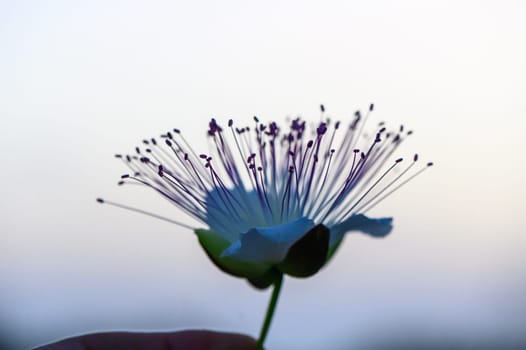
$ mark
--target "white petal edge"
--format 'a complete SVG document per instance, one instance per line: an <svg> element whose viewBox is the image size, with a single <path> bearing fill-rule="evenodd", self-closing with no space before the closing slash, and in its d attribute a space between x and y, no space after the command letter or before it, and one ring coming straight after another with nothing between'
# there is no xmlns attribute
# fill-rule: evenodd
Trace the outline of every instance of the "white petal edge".
<svg viewBox="0 0 526 350"><path fill-rule="evenodd" d="M378 238L387 236L391 231L393 227L392 222L392 218L369 218L361 213L356 215L353 215L346 220L330 227L331 236L330 237L329 247L331 247L342 239L344 234L351 231L358 231Z"/></svg>
<svg viewBox="0 0 526 350"><path fill-rule="evenodd" d="M239 238L223 251L221 257L229 257L241 261L257 263L279 263L285 258L291 246L301 238L311 229L315 226L312 220L305 218L301 218L291 222L274 226L253 228L246 232L241 234Z"/></svg>

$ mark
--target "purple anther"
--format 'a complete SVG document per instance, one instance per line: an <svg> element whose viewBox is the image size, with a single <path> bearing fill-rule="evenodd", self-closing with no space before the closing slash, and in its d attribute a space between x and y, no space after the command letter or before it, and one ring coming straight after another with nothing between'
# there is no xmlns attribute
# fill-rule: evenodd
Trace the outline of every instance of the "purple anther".
<svg viewBox="0 0 526 350"><path fill-rule="evenodd" d="M327 124L322 122L322 124L321 122L317 129L317 134L320 135L324 135L327 130Z"/></svg>
<svg viewBox="0 0 526 350"><path fill-rule="evenodd" d="M209 128L208 133L210 136L214 136L216 132L221 132L222 130L220 126L219 126L214 118L213 117L209 123Z"/></svg>

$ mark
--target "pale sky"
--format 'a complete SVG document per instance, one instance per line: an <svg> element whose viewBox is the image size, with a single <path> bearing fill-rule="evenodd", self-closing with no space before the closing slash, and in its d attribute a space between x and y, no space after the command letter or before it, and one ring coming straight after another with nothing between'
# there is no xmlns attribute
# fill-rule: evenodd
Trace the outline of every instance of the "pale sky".
<svg viewBox="0 0 526 350"><path fill-rule="evenodd" d="M197 149L206 150L205 133L208 119L250 121L254 114L267 121L299 115L317 121L321 102L333 118L344 119L375 102L375 118L396 125L402 122L416 132L401 152L401 157L416 153L437 165L370 213L395 218L395 232L381 241L358 235L349 236L335 259L319 274L307 280L286 279L267 345L268 349L321 349L328 343L333 350L416 332L434 339L453 337L468 339L518 337L526 318L526 236L521 224L525 206L526 56L526 5L520 1L263 1L163 1L7 1L0 3L0 145L3 150L0 205L2 221L0 239L0 336L18 350L74 334L113 329L146 330L205 328L242 332L257 337L269 295L218 271L201 250L192 232L148 217L97 205L95 198L101 196L194 224L162 199L142 189L114 185L125 170L112 154L131 151L143 138L155 136L175 126L183 130Z"/></svg>

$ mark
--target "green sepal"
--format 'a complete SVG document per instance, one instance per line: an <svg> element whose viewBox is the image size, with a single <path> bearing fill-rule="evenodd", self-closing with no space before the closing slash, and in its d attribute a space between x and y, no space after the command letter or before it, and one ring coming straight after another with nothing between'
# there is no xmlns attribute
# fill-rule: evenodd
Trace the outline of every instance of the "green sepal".
<svg viewBox="0 0 526 350"><path fill-rule="evenodd" d="M263 278L270 269L272 265L268 264L244 262L238 261L228 257L221 257L222 252L230 245L230 243L214 232L209 230L199 229L194 231L198 238L200 244L210 259L219 269L228 274L238 277L253 279Z"/></svg>
<svg viewBox="0 0 526 350"><path fill-rule="evenodd" d="M267 288L274 284L281 274L281 272L274 268L270 268L266 273L261 276L254 278L249 278L248 281L251 285L257 289L261 289L262 290Z"/></svg>
<svg viewBox="0 0 526 350"><path fill-rule="evenodd" d="M342 242L344 237L343 237L334 244L330 247L329 248L327 255L326 261L328 262L334 255L340 246Z"/></svg>
<svg viewBox="0 0 526 350"><path fill-rule="evenodd" d="M325 226L320 223L309 231L290 248L285 259L276 267L285 274L295 277L308 277L313 275L321 269L326 264L329 247L330 230Z"/></svg>

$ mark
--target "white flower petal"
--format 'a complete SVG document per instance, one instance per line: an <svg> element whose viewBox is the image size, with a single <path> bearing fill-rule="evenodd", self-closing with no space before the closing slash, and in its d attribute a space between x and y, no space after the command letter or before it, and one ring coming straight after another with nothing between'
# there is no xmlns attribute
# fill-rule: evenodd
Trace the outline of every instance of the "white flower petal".
<svg viewBox="0 0 526 350"><path fill-rule="evenodd" d="M221 191L215 189L208 192L205 200L207 209L206 214L206 221L209 227L223 238L231 242L235 242L239 237L239 233L248 231L252 227L263 226L266 222L257 196L257 192L253 191L247 192L242 188L236 188L227 192ZM229 205L236 205L234 212ZM238 207L239 203L242 203L243 209ZM225 204L228 199L230 204Z"/></svg>
<svg viewBox="0 0 526 350"><path fill-rule="evenodd" d="M346 220L333 226L330 228L331 234L329 245L331 247L342 239L344 234L350 231L359 231L374 237L383 237L389 234L393 228L392 223L392 218L369 218L361 213L357 215L353 215Z"/></svg>
<svg viewBox="0 0 526 350"><path fill-rule="evenodd" d="M231 244L222 254L222 257L230 257L242 261L260 263L279 263L285 258L290 247L311 229L315 226L312 220L305 218L301 218L289 223L267 227L259 227L253 228L245 233L241 234L239 239Z"/></svg>

